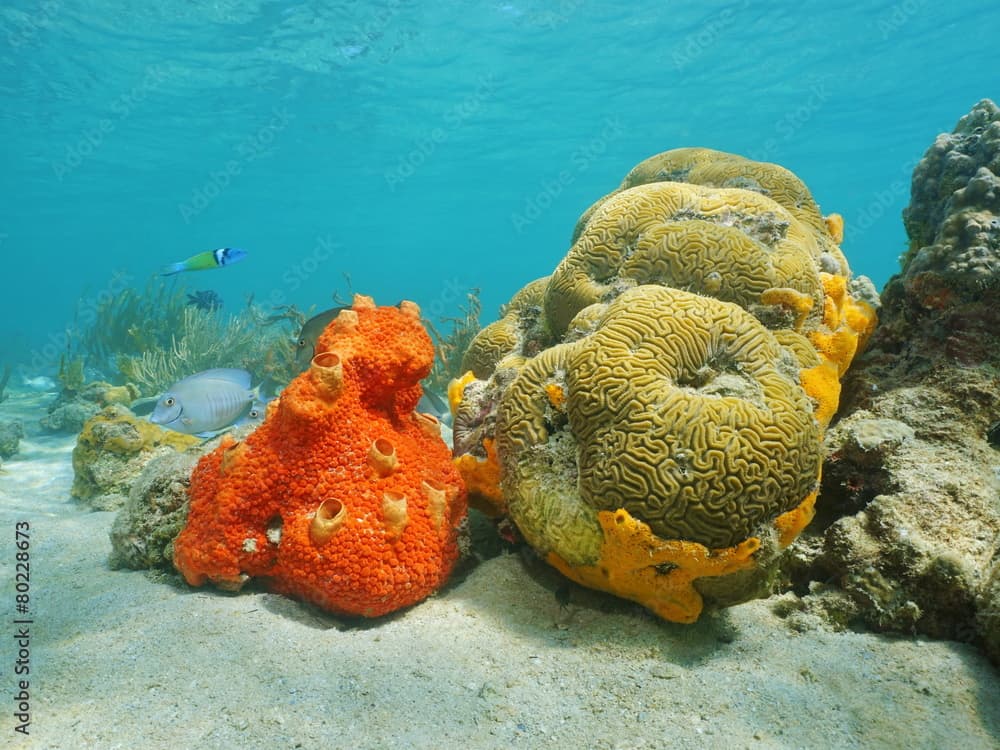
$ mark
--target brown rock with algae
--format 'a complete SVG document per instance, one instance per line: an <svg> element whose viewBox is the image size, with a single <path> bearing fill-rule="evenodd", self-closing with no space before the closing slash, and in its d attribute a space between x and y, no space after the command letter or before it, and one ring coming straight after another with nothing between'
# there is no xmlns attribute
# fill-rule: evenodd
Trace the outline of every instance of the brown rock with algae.
<svg viewBox="0 0 1000 750"><path fill-rule="evenodd" d="M117 510L125 503L132 483L144 466L155 454L167 451L182 451L200 444L200 438L164 429L134 415L124 406L110 405L84 423L72 455L74 474L71 495L97 510Z"/></svg>
<svg viewBox="0 0 1000 750"><path fill-rule="evenodd" d="M995 187L1000 166L1000 109L986 99L959 121L954 133L939 136L914 171L911 204L903 215L912 246L883 294L881 321L865 353L844 380L845 417L828 434L819 522L820 537L805 537L795 544L801 566L791 574L797 581L830 580L850 596L853 612L845 620L860 619L871 627L980 642L1000 664L1000 628L997 561L1000 556L1000 452L986 437L1000 415L1000 197ZM822 610L808 601L833 598L829 590L808 593L803 607Z"/></svg>
<svg viewBox="0 0 1000 750"><path fill-rule="evenodd" d="M200 456L198 452L182 453L168 451L160 453L149 460L132 483L126 503L116 516L110 533L112 548L109 564L113 568L173 570L173 542L187 520L189 502L187 491L190 481L190 474Z"/></svg>
<svg viewBox="0 0 1000 750"><path fill-rule="evenodd" d="M50 431L76 433L80 432L85 422L105 407L112 405L127 406L140 396L138 389L131 383L115 386L103 381L96 381L84 384L82 380L82 369L80 369L78 378L72 381L61 376L63 387L59 395L47 410L47 414L39 421L43 428Z"/></svg>

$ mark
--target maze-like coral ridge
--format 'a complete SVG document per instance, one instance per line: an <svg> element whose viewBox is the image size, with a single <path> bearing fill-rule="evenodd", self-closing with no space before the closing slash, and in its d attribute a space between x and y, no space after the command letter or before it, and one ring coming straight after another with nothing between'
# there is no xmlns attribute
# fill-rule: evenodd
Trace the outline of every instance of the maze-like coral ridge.
<svg viewBox="0 0 1000 750"><path fill-rule="evenodd" d="M756 161L737 155L704 148L679 148L660 153L645 160L632 169L615 192L595 204L580 218L573 239L574 243L592 212L605 200L620 191L640 185L659 182L677 182L719 188L737 188L761 194L778 203L815 233L822 251L831 255L827 262L837 266L824 269L842 274L848 273L847 261L837 246L838 238L831 230L831 222L823 217L807 186L791 171L776 164ZM842 221L835 220L832 225L842 227Z"/></svg>
<svg viewBox="0 0 1000 750"><path fill-rule="evenodd" d="M678 183L653 183L623 190L604 201L593 213L586 226L552 276L545 297L545 312L553 333L560 336L574 315L589 304L612 299L626 289L639 284L657 284L691 291L735 303L747 309L760 303L761 295L770 288L791 288L814 299L818 306L822 292L817 261L820 251L813 232L779 204L763 195L745 190L712 188Z"/></svg>
<svg viewBox="0 0 1000 750"><path fill-rule="evenodd" d="M497 430L511 512L528 539L545 552L554 548L562 558L576 563L595 560L598 539L594 511L624 508L662 538L694 541L709 547L727 547L748 538L759 525L798 505L815 486L820 462L819 433L808 398L795 377L791 359L765 327L737 306L686 292L655 286L641 286L622 294L606 307L594 333L578 341L550 348L524 365L500 402ZM554 404L548 384L555 384L565 392Z"/></svg>

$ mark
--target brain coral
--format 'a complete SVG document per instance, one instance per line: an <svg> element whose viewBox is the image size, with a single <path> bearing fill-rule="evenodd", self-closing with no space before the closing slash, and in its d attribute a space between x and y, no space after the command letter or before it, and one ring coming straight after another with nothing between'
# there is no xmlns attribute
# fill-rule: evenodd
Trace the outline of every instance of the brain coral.
<svg viewBox="0 0 1000 750"><path fill-rule="evenodd" d="M453 386L457 464L464 476L474 479L475 501L511 516L528 540L568 577L640 601L664 617L688 622L698 617L704 593L723 604L747 599L769 565L810 519L819 474L821 433L838 407L840 379L874 327L874 292L867 279L853 279L837 243L844 229L839 216L823 217L805 186L787 169L705 149L681 149L658 155L635 167L619 189L595 203L578 222L570 249L551 275L527 285L508 305L501 320L483 329L466 352L471 373Z"/></svg>
<svg viewBox="0 0 1000 750"><path fill-rule="evenodd" d="M531 282L524 287L506 304L501 312L501 318L474 338L464 355L462 361L462 371L471 371L476 377L485 378L495 369L500 360L518 348L526 332L538 317L541 302L549 281L549 276Z"/></svg>
<svg viewBox="0 0 1000 750"><path fill-rule="evenodd" d="M740 189L722 189L667 182L636 186L609 197L593 213L586 226L552 276L545 297L545 312L553 333L561 336L573 315L594 302L607 301L629 287L641 284L658 284L697 292L735 303L747 309L761 305L761 294L772 288L790 288L814 301L808 316L817 318L822 294L818 261L821 251L814 232L776 202L760 194Z"/></svg>
<svg viewBox="0 0 1000 750"><path fill-rule="evenodd" d="M780 165L756 161L734 154L703 148L678 148L654 155L634 167L624 179L617 191L599 201L584 213L578 222L573 237L574 243L595 210L608 198L623 190L640 185L659 182L675 182L719 188L736 188L764 195L779 204L815 233L817 241L828 256L822 259L828 271L846 274L848 270L847 262L837 245L842 239L842 219L836 214L823 218L808 188L795 174Z"/></svg>
<svg viewBox="0 0 1000 750"><path fill-rule="evenodd" d="M418 382L428 374L433 360L432 343L420 323L416 304L376 308L370 298L357 296L351 309L341 312L319 338L311 368L285 388L278 403L270 406L264 423L243 442L228 441L201 460L192 475L190 516L174 547L174 563L192 586L211 581L222 587L239 588L249 577L264 576L273 590L301 598L337 613L376 616L416 603L444 583L458 557L459 531L466 513L465 491L434 418L413 412L422 392Z"/></svg>
<svg viewBox="0 0 1000 750"><path fill-rule="evenodd" d="M658 537L694 541L709 547L729 547L748 538L759 525L800 504L815 487L820 462L819 432L808 397L798 383L796 362L755 318L734 305L666 287L642 286L626 292L607 305L591 336L553 347L526 363L505 393L498 410L497 434L510 513L528 540L545 553L553 549L574 564L596 560L600 538L594 511L623 509L644 520ZM553 386L559 394L558 404L552 401Z"/></svg>

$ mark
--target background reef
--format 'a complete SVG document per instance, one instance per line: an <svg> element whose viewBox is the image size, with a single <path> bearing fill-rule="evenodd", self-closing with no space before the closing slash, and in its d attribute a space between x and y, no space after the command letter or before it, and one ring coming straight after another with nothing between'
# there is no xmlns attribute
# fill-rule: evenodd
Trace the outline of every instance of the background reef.
<svg viewBox="0 0 1000 750"><path fill-rule="evenodd" d="M60 357L56 381L60 390L41 422L42 427L53 432L79 433L85 422L109 404L140 406L138 399L154 399L176 381L200 371L218 367L233 367L247 370L265 399L286 385L301 369L296 359L299 332L314 310L299 311L294 305L261 306L249 298L243 308L234 313L223 311L213 292L204 290L193 295L175 281L152 279L142 291L129 286L107 296L92 309L78 309L76 323L66 331L66 350ZM470 290L454 315L424 321L432 336L435 352L434 365L424 384L439 394L444 393L450 380L460 373L462 355L469 341L479 330L480 307L477 290ZM337 291L330 296L333 304L344 306ZM213 304L194 303L208 294Z"/></svg>
<svg viewBox="0 0 1000 750"><path fill-rule="evenodd" d="M0 225L4 285L0 313L0 516L6 529L28 520L32 533L32 747L384 748L588 747L603 750L727 747L988 748L1000 738L997 670L987 658L1000 583L988 510L998 434L993 383L971 371L993 340L976 322L975 280L991 284L989 221L939 232L950 194L973 183L983 140L949 131L976 100L998 94L1000 4L979 0L801 3L495 0L475 4L374 0L343 2L7 1L0 8L4 209ZM887 320L898 332L878 343L888 362L927 357L926 373L900 363L915 385L880 403L847 371L837 409L829 386L823 415L831 424L801 441L789 492L769 494L764 517L823 470L816 517L751 593L771 596L704 612L696 625L665 622L634 602L576 585L478 513L472 515L472 553L436 596L373 622L357 623L249 582L238 594L191 588L174 569L174 540L187 521L190 471L219 441L183 451L155 444L122 408L173 378L153 351L195 357L227 337L224 323L253 304L266 318L293 304L304 315L331 306L330 290L345 273L383 305L412 298L436 325L479 286L486 324L526 281L551 271L567 253L579 215L648 155L683 144L704 146L793 169L819 205L844 217L843 249L853 274L869 275L881 291L911 251L914 256ZM175 317L172 299L132 321L148 321L156 339L129 325L112 341L136 372L82 353L78 337L106 302L127 287L139 299L159 266L224 244L247 248L251 255L236 267L174 277L206 316ZM769 349L777 326L815 325L841 289L788 286L760 306L749 274L739 306L768 330L751 338ZM526 401L551 431L591 404L540 368L545 397ZM686 381L690 392L755 394L755 381L715 357ZM938 167L930 160L910 247L902 212L920 156L946 130ZM704 296L724 280L693 265L679 291ZM732 225L767 241L782 225L760 214ZM77 462L93 496L75 501L73 447L86 432ZM779 375L794 383L793 361L810 353L786 340ZM629 507L666 529L677 521L638 501ZM287 319L256 331L260 339L295 335ZM616 308L600 335L619 338L625 318ZM14 534L2 534L0 565L17 557ZM89 503L124 500L121 513L93 510ZM972 236L963 257L949 258L967 226ZM966 366L945 361L933 331ZM639 294L629 301L653 306L665 296ZM630 488L635 463L614 470ZM946 462L964 450L979 466ZM682 451L672 468L698 469ZM893 384L872 366L884 397ZM512 451L527 477L530 454ZM14 576L7 576L4 599L14 602ZM954 381L934 384L938 364ZM245 363L263 381L255 353ZM726 529L703 516L707 533Z"/></svg>
<svg viewBox="0 0 1000 750"><path fill-rule="evenodd" d="M218 367L233 367L250 370L254 383L263 383L266 390L287 383L296 372L294 364L294 335L308 316L292 307L265 308L248 299L244 307L233 313L223 311L220 306L194 304L185 286L173 280L153 279L142 290L126 287L102 300L93 310L78 311L79 325L71 332L70 349L60 376L64 390L72 390L73 382L62 373L83 368L116 384L131 382L142 396L157 396L177 380L202 370Z"/></svg>

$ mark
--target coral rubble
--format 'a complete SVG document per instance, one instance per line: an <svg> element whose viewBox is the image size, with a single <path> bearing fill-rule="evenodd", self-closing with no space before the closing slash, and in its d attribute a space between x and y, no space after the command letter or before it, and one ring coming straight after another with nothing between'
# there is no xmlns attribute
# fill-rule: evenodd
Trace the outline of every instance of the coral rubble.
<svg viewBox="0 0 1000 750"><path fill-rule="evenodd" d="M455 414L456 463L475 492L473 501L512 518L531 545L571 579L639 601L666 619L689 622L698 618L705 599L720 605L744 600L764 589L780 552L812 517L822 455L820 436L839 404L840 379L874 327L876 295L866 278L853 278L837 244L843 227L838 217L823 217L804 184L787 169L705 149L679 149L652 157L632 170L619 189L592 206L578 222L569 251L551 275L529 283L505 306L500 320L480 331L463 359L471 374L454 383L449 395Z"/></svg>
<svg viewBox="0 0 1000 750"><path fill-rule="evenodd" d="M466 515L466 494L435 419L414 411L421 395L420 380L430 372L434 350L413 303L377 308L369 297L356 296L352 308L341 312L320 335L310 369L292 381L268 410L264 423L244 441L227 440L200 460L191 477L188 522L174 544L174 563L191 585L209 583L235 590L252 577L264 578L273 590L303 599L338 614L377 616L416 603L443 585L459 556L459 542Z"/></svg>

